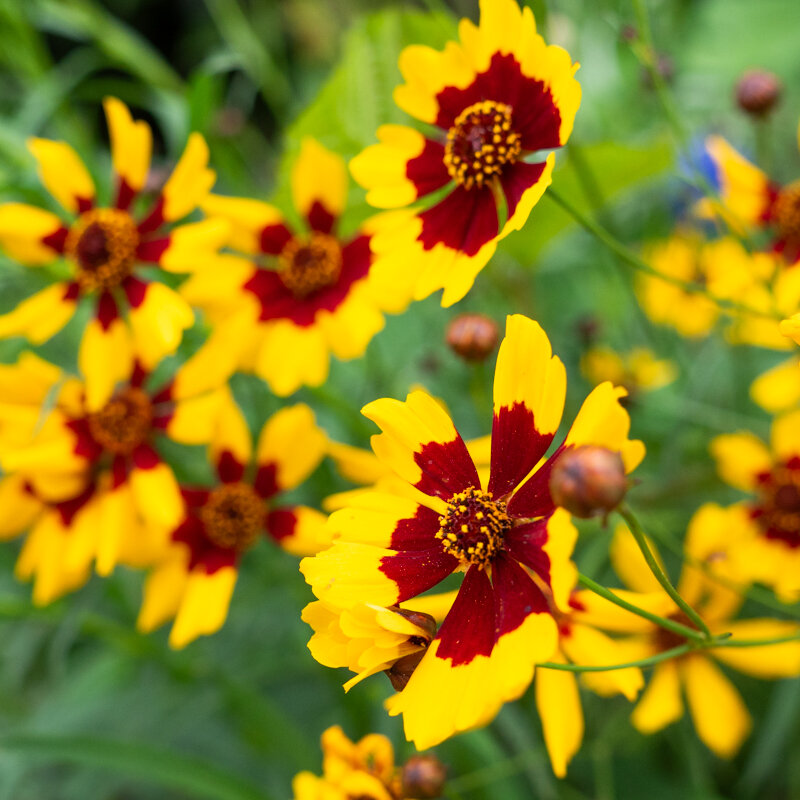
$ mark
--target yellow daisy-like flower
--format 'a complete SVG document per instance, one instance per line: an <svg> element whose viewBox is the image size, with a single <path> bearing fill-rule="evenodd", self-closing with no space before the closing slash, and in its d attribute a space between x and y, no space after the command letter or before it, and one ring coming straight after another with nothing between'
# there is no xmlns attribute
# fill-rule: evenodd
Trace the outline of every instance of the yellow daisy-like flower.
<svg viewBox="0 0 800 800"><path fill-rule="evenodd" d="M343 237L336 227L346 206L347 174L343 159L308 137L303 143L290 177L294 206L308 228L295 231L275 206L249 199L211 195L202 205L209 217L231 224L231 247L260 260L229 265L228 269L198 272L184 284L180 293L192 304L204 309L224 327L218 335L226 336L237 357L239 366L262 376L276 395L287 396L303 386L320 386L327 378L331 354L344 361L362 356L372 337L384 327L383 310L402 310L406 303L393 292L381 294L373 285L370 248L371 224L368 220L351 236Z"/></svg>
<svg viewBox="0 0 800 800"><path fill-rule="evenodd" d="M698 737L719 757L733 757L750 731L751 718L741 696L719 667L717 662L755 677L771 679L800 676L800 640L785 643L748 647L721 647L694 651L656 664L649 682L631 717L634 726L644 734L654 733L682 717L684 710L682 696L684 692ZM744 600L741 593L711 579L699 568L686 564L677 589L681 596L700 613L714 634L731 633L734 639L751 640L778 638L796 634L800 628L796 623L770 619L732 620ZM625 653L625 661L643 659L685 644L683 637L636 616L589 592L580 592L580 601L597 626L610 631L634 634L617 642L618 652ZM647 566L633 538L623 526L616 531L611 550L612 564L628 590L614 590L618 596L654 613L692 627L692 623L663 590ZM728 552L729 536L736 510L709 507L702 510L702 517L693 519L687 536L686 551L691 560L706 561L714 552L723 560Z"/></svg>
<svg viewBox="0 0 800 800"><path fill-rule="evenodd" d="M52 285L20 303L14 310L0 317L0 337L23 336L35 344L48 340L71 319L81 298L88 297L94 305L94 316L84 332L78 359L87 383L87 403L95 411L110 398L115 382L129 373L135 359L150 369L179 346L184 330L195 320L189 304L166 285L148 280L141 269L155 266L177 274L215 265L216 253L228 236L225 224L214 222L175 225L202 202L215 180L215 173L207 168L208 149L200 133L191 134L184 153L150 209L139 217L132 210L138 194L144 189L150 163L152 133L146 122L133 120L125 104L114 98L106 98L104 105L110 134L116 196L112 206L98 206L94 182L77 153L67 143L42 139L29 139L29 148L38 162L41 181L65 211L63 216L17 202L0 206L0 245L9 256L32 268L64 258L73 272L69 280Z"/></svg>
<svg viewBox="0 0 800 800"><path fill-rule="evenodd" d="M316 424L312 410L303 403L277 411L263 426L254 451L251 435L244 417L229 394L223 400L211 442L211 457L219 482L212 488L182 487L184 508L180 518L166 530L170 548L146 580L143 603L138 620L140 630L151 631L174 618L169 640L171 647L181 648L199 636L216 632L224 625L237 577L240 558L265 533L285 549L297 555L308 555L329 544L324 528L325 516L306 505L275 507L272 499L281 492L295 488L316 468L326 452L326 436Z"/></svg>
<svg viewBox="0 0 800 800"><path fill-rule="evenodd" d="M494 415L488 483L482 484L474 462L445 410L425 392L414 392L403 402L384 398L367 405L362 412L384 431L372 439L373 450L405 483L404 490L358 490L355 503L330 515L329 529L337 540L332 548L302 562L301 569L319 599L344 609L364 602L385 607L401 604L432 588L454 572L466 572L456 600L405 689L389 701L390 714L403 714L406 734L421 749L491 720L504 702L518 697L532 681L534 662L548 659L557 648L558 628L547 597L563 608L575 578L570 556L577 533L565 511L556 509L549 493L549 475L555 461L565 449L591 443L620 453L628 471L637 465L645 453L641 442L628 440L629 417L618 401L625 391L603 383L586 400L564 442L545 460L562 416L567 380L562 361L553 356L548 338L536 322L521 316L510 316L498 356L494 387Z"/></svg>
<svg viewBox="0 0 800 800"><path fill-rule="evenodd" d="M759 311L770 312L776 307L776 298L783 298L783 304L791 308L792 296L797 296L797 280L787 275L783 280L789 282L770 291L768 285L775 271L775 259L768 254L749 254L737 240L728 237L707 243L696 233L680 230L668 240L651 246L646 255L648 263L661 274L697 284L716 298L742 302ZM636 284L637 294L644 310L652 321L675 328L682 336L694 338L707 335L720 317L719 306L703 293L690 291L655 277L639 275ZM786 349L787 345L779 333L778 321L743 315L737 318L731 336L736 341Z"/></svg>
<svg viewBox="0 0 800 800"><path fill-rule="evenodd" d="M727 483L749 494L750 498L742 504L738 525L744 539L739 557L744 571L751 579L771 586L782 600L794 603L800 596L800 410L773 419L769 447L751 432L741 432L719 436L711 443L711 451L716 460L719 473Z"/></svg>
<svg viewBox="0 0 800 800"><path fill-rule="evenodd" d="M442 52L423 46L409 46L400 54L399 65L405 83L395 90L394 100L407 113L436 130L428 136L407 126L383 125L377 132L380 143L369 147L351 162L351 173L368 190L367 201L377 208L398 209L384 216L379 231L372 239L376 277L385 292L401 292L419 300L443 288L442 305L453 305L469 291L476 276L492 256L499 240L522 227L551 180L555 155L541 155L564 145L570 136L582 93L574 75L578 67L563 48L546 44L538 34L531 8L521 8L516 0L482 0L479 27L464 18L459 25L459 42L449 42ZM427 205L409 207L418 200Z"/></svg>
<svg viewBox="0 0 800 800"><path fill-rule="evenodd" d="M85 384L29 353L23 354L15 365L0 365L0 392L5 400L0 407L0 466L9 476L2 485L6 511L5 537L29 531L16 569L19 578L35 580L33 595L36 604L45 604L86 581L94 561L98 573L107 576L118 562L139 567L154 563L165 547L158 528L178 523L183 505L172 469L162 460L154 446L162 435L187 445L209 442L223 394L205 367L207 351L202 349L164 385L152 387L148 373L138 362L128 379L117 384L110 400L96 412L88 407ZM53 409L41 416L50 403Z"/></svg>
<svg viewBox="0 0 800 800"><path fill-rule="evenodd" d="M643 392L652 391L667 385L674 381L677 375L677 368L674 362L666 359L658 359L652 351L646 348L636 348L626 353L619 353L608 347L596 346L587 350L581 358L580 367L585 377L594 385L607 381L623 386L631 397Z"/></svg>
<svg viewBox="0 0 800 800"><path fill-rule="evenodd" d="M706 140L705 148L713 169L712 182L719 190L719 201L704 200L698 207L699 215L719 214L736 229L745 231L764 230L771 235L770 249L781 256L784 264L793 265L800 259L800 179L785 185L776 184L759 168L746 159L721 136L711 136Z"/></svg>

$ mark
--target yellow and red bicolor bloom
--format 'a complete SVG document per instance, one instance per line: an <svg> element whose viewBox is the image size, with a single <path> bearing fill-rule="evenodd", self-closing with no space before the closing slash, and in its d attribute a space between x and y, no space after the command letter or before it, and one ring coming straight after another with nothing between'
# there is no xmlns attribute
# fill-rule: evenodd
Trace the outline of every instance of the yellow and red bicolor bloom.
<svg viewBox="0 0 800 800"><path fill-rule="evenodd" d="M350 741L340 726L332 726L322 734L321 741L323 752L323 776L319 777L310 772L302 772L295 776L292 784L294 800L348 800L352 798L367 800L402 800L405 796L402 792L399 770L395 766L394 753L391 743L385 736L378 734L369 734L357 742Z"/></svg>
<svg viewBox="0 0 800 800"><path fill-rule="evenodd" d="M771 586L784 602L795 602L800 596L800 426L800 412L794 411L775 418L772 423L769 446L749 431L719 436L712 441L711 448L720 476L729 484L749 494L749 499L741 503L737 529L743 540L738 549L741 568L750 579Z"/></svg>
<svg viewBox="0 0 800 800"><path fill-rule="evenodd" d="M658 359L654 353L647 348L636 348L622 354L606 346L594 346L587 350L581 358L580 366L583 374L594 385L607 381L625 387L630 397L645 392L652 391L672 383L677 375L677 367L673 361L666 359Z"/></svg>
<svg viewBox="0 0 800 800"><path fill-rule="evenodd" d="M211 196L202 205L208 216L231 224L230 246L258 260L244 260L229 269L197 272L182 288L183 297L218 320L246 333L232 335L240 354L240 366L261 376L275 393L285 397L304 385L319 386L327 379L331 354L345 361L361 356L374 335L384 327L383 310L403 310L396 292L380 295L372 285L369 220L351 235L345 235L337 228L346 204L347 174L343 159L307 137L291 170L291 188L295 209L306 225L297 230L275 206L251 199Z"/></svg>
<svg viewBox="0 0 800 800"><path fill-rule="evenodd" d="M186 508L181 520L169 532L169 551L148 577L138 623L140 630L151 631L174 617L169 640L171 646L181 648L200 635L214 633L224 624L237 577L240 558L265 533L287 551L300 555L312 554L328 543L324 530L325 515L306 506L275 506L272 501L279 493L296 487L316 468L324 455L327 440L308 406L300 404L280 410L263 425L254 454L250 432L239 408L230 396L223 402L211 447L211 456L219 483L211 488L182 488Z"/></svg>
<svg viewBox="0 0 800 800"><path fill-rule="evenodd" d="M692 651L657 664L630 720L641 733L655 733L683 716L685 696L698 737L719 757L734 757L750 730L752 720L741 696L720 668L719 663L757 678L774 679L800 675L800 640L749 647L719 647ZM738 508L726 509L710 504L701 508L691 520L684 549L687 557L677 589L683 598L699 612L713 634L730 633L733 640L766 640L796 635L800 629L796 623L766 618L734 620L744 595L727 580L720 582L711 570L727 570L726 563L734 555L730 532L737 529ZM685 644L686 639L641 617L634 616L597 595L582 590L577 596L596 626L612 632L633 634L615 642L619 653L625 654L624 662L650 657ZM641 608L693 628L693 624L657 583L629 532L623 527L616 531L611 550L613 567L629 590L613 590L615 594Z"/></svg>
<svg viewBox="0 0 800 800"><path fill-rule="evenodd" d="M394 211L385 215L371 245L377 256L375 272L386 291L406 290L417 300L443 288L442 305L449 306L467 294L476 276L494 253L498 241L523 225L550 182L555 156L542 154L563 146L570 136L582 93L574 75L578 67L561 47L547 46L537 33L533 13L513 0L482 0L479 27L464 18L459 25L459 42L449 42L442 52L423 46L408 46L400 55L399 66L405 82L395 90L394 99L403 110L432 129L429 135L403 125L383 125L377 132L380 143L367 148L351 162L351 173L366 190L369 204Z"/></svg>
<svg viewBox="0 0 800 800"><path fill-rule="evenodd" d="M172 469L160 458L156 446L161 436L189 445L209 442L223 392L209 381L210 372L204 366L205 358L189 361L166 383L151 389L148 372L138 363L127 381L118 384L111 398L99 410L89 410L82 381L64 376L59 369L30 354L23 354L17 364L0 367L0 385L11 388L0 410L0 465L7 474L8 504L30 509L35 499L47 512L34 525L25 514L17 516L7 535L16 535L30 528L16 570L21 579L34 579L34 601L43 605L88 579L93 561L99 574L108 575L118 562L140 567L153 563L164 549L158 528L176 524L182 514L182 501ZM41 420L42 409L49 397L54 404Z"/></svg>
<svg viewBox="0 0 800 800"><path fill-rule="evenodd" d="M555 508L549 493L549 475L555 459L568 448L592 443L620 453L629 471L637 465L645 453L641 442L628 440L629 417L618 401L625 391L604 383L587 398L566 438L550 458L545 458L561 419L567 380L562 361L553 356L548 338L536 321L511 315L498 357L494 386L494 409L489 476L485 485L449 416L433 398L421 391L411 393L405 402L385 398L367 405L362 412L384 431L372 439L373 452L406 483L399 489L356 490L354 504L330 515L328 528L337 540L331 548L301 563L301 569L318 599L344 608L364 602L386 607L404 603L434 587L454 572L466 573L453 605L404 690L389 700L390 714L403 714L407 736L421 749L491 720L504 702L518 697L532 681L534 662L548 659L557 647L557 623L550 610L548 594L563 608L575 576L570 557L577 533L565 511Z"/></svg>
<svg viewBox="0 0 800 800"><path fill-rule="evenodd" d="M192 325L195 317L189 305L173 290L148 276L151 267L179 274L217 265L218 252L229 232L222 222L177 223L196 208L211 188L216 174L207 167L208 148L200 133L191 134L184 153L148 211L138 216L133 205L145 187L150 163L152 133L146 122L133 120L127 107L116 98L106 98L104 105L110 133L115 189L114 204L105 207L99 204L94 182L77 153L65 142L31 138L28 145L38 163L42 183L63 209L63 216L19 202L0 205L0 245L9 256L33 268L65 259L72 275L25 300L0 319L0 337L23 336L36 345L50 338L72 318L80 300L86 297L93 306L93 316L84 333L79 354L80 367L87 380L87 402L95 411L107 401L117 378L129 371L135 358L150 369L179 346L184 330Z"/></svg>
<svg viewBox="0 0 800 800"><path fill-rule="evenodd" d="M712 183L719 193L719 200L707 199L698 206L699 215L720 214L735 230L744 231L764 230L771 236L769 249L782 256L784 264L793 265L800 259L800 179L783 186L771 180L768 175L741 155L721 136L707 137L705 148L712 166Z"/></svg>

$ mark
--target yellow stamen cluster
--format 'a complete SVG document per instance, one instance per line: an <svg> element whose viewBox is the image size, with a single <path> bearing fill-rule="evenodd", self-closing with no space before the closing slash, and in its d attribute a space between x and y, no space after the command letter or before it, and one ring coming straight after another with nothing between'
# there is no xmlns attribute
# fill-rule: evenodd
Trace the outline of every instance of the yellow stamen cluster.
<svg viewBox="0 0 800 800"><path fill-rule="evenodd" d="M800 240L800 181L795 181L781 190L775 202L773 213L776 225L782 238L794 240Z"/></svg>
<svg viewBox="0 0 800 800"><path fill-rule="evenodd" d="M138 388L128 387L114 396L102 409L88 416L88 424L92 438L108 452L117 455L128 455L146 439L151 429L152 411L150 399L146 393Z"/></svg>
<svg viewBox="0 0 800 800"><path fill-rule="evenodd" d="M474 186L482 187L495 176L500 175L505 165L516 161L521 151L520 135L512 129L512 107L490 100L486 100L471 105L458 116L447 134L444 162L450 176L465 189L470 189Z"/></svg>
<svg viewBox="0 0 800 800"><path fill-rule="evenodd" d="M800 470L787 467L779 467L774 469L768 481L762 486L759 522L765 530L777 531L800 540Z"/></svg>
<svg viewBox="0 0 800 800"><path fill-rule="evenodd" d="M463 562L477 565L483 570L503 545L504 536L511 526L511 521L506 512L506 503L493 500L492 495L473 486L450 497L446 513L439 517L440 528L435 537L441 541L445 551L457 557Z"/></svg>
<svg viewBox="0 0 800 800"><path fill-rule="evenodd" d="M264 503L251 486L241 483L221 485L211 493L209 499L203 507L200 515L205 527L206 534L213 543L222 548L243 551L253 544L262 528L265 511Z"/></svg>
<svg viewBox="0 0 800 800"><path fill-rule="evenodd" d="M136 225L128 213L119 209L104 208L91 210L81 215L71 228L66 240L65 252L76 264L78 268L76 279L84 290L108 289L117 286L129 275L136 260L136 251L139 244L139 234Z"/></svg>
<svg viewBox="0 0 800 800"><path fill-rule="evenodd" d="M318 232L312 232L307 242L294 238L287 243L279 257L280 264L279 273L280 279L296 298L304 298L323 288L335 284L341 272L342 264L342 256L340 244L334 237Z"/></svg>

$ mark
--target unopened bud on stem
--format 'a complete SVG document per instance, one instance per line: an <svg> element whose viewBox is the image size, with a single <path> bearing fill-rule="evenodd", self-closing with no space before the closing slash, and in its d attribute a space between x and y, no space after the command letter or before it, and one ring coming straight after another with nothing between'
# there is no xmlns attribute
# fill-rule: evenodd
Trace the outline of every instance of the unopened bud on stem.
<svg viewBox="0 0 800 800"><path fill-rule="evenodd" d="M411 757L402 769L401 777L403 797L412 798L416 800L426 800L441 797L446 778L446 768L434 755L423 754Z"/></svg>
<svg viewBox="0 0 800 800"><path fill-rule="evenodd" d="M745 112L756 117L766 116L777 104L780 98L782 88L779 80L774 74L765 70L756 69L747 71L742 75L736 85L735 94L737 105Z"/></svg>
<svg viewBox="0 0 800 800"><path fill-rule="evenodd" d="M473 362L482 361L490 355L497 346L499 335L498 326L492 319L482 314L474 313L465 313L457 316L449 323L446 333L446 342L451 349L464 360Z"/></svg>
<svg viewBox="0 0 800 800"><path fill-rule="evenodd" d="M555 504L566 509L575 516L585 518L607 514L618 506L628 489L628 481L620 454L602 447L586 445L566 450L558 459L552 469L549 485L551 496Z"/></svg>

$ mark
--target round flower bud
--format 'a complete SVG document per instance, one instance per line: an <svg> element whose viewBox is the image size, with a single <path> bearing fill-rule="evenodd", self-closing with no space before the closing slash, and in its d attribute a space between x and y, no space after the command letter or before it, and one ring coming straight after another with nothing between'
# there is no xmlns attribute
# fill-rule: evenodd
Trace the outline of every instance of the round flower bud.
<svg viewBox="0 0 800 800"><path fill-rule="evenodd" d="M449 323L446 333L446 342L451 349L464 360L472 362L482 361L496 349L498 343L499 335L497 324L490 318L480 313L465 313L457 316Z"/></svg>
<svg viewBox="0 0 800 800"><path fill-rule="evenodd" d="M735 89L735 96L738 106L745 112L757 117L765 116L774 108L780 98L782 88L779 80L774 74L765 70L757 69L746 71L737 82Z"/></svg>
<svg viewBox="0 0 800 800"><path fill-rule="evenodd" d="M585 518L606 514L617 507L622 500L628 488L628 481L620 454L601 447L585 445L567 451L559 457L552 469L549 486L552 499L556 505L564 508L576 517Z"/></svg>
<svg viewBox="0 0 800 800"><path fill-rule="evenodd" d="M401 772L402 797L424 800L440 797L446 780L446 768L434 755L425 754L414 756L407 761Z"/></svg>

